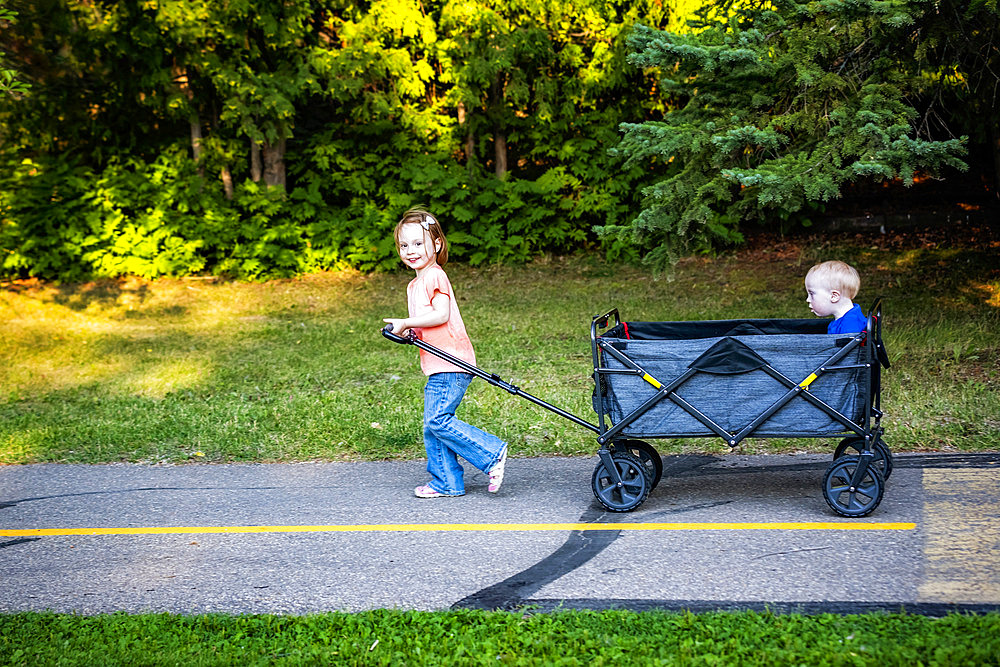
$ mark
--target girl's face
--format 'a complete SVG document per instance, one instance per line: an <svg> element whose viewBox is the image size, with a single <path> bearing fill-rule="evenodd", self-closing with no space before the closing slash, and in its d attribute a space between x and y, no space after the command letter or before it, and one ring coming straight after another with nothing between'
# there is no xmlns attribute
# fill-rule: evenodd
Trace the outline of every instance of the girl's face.
<svg viewBox="0 0 1000 667"><path fill-rule="evenodd" d="M805 280L805 288L807 292L807 304L815 316L826 317L835 314L835 305L839 300L840 296L839 292L832 290L826 285L812 277Z"/></svg>
<svg viewBox="0 0 1000 667"><path fill-rule="evenodd" d="M409 267L418 272L436 263L436 257L437 251L440 247L440 241L432 243L430 234L424 230L420 224L414 223L407 223L400 227L398 238L399 243L398 250L402 261Z"/></svg>

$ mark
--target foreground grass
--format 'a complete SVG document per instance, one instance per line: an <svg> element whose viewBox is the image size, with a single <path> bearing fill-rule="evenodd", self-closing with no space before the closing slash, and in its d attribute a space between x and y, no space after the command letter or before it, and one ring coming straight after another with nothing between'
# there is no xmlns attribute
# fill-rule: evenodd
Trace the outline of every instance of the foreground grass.
<svg viewBox="0 0 1000 667"><path fill-rule="evenodd" d="M168 615L131 616L120 614L91 617L28 613L0 616L0 665L208 664L491 665L502 664L595 665L609 664L716 665L1000 665L1000 614L973 616L952 615L939 619L905 615L809 616L740 613L684 614L652 612L564 612L534 616L508 613L464 612L435 613L376 611L356 614L327 614L301 617L208 615L192 617Z"/></svg>
<svg viewBox="0 0 1000 667"><path fill-rule="evenodd" d="M78 285L10 284L0 287L0 463L250 461L413 458L422 456L420 420L423 381L413 347L394 345L378 335L382 317L404 315L407 273L368 276L339 271L256 285L202 280L117 281ZM996 450L1000 424L1000 277L996 238L986 237L856 236L761 243L728 255L684 260L670 282L641 268L612 265L593 255L541 260L526 267L448 268L482 367L571 412L593 420L589 325L591 317L616 306L630 320L718 319L764 317L809 317L800 281L813 262L837 256L857 265L865 281L859 300L866 307L877 294L885 297L885 335L893 364L883 397L889 446L897 450ZM479 381L472 386L459 414L512 442L513 456L591 454L597 449L592 433ZM827 450L830 442L792 440L746 442L744 451ZM661 453L684 450L729 451L719 440L657 441Z"/></svg>

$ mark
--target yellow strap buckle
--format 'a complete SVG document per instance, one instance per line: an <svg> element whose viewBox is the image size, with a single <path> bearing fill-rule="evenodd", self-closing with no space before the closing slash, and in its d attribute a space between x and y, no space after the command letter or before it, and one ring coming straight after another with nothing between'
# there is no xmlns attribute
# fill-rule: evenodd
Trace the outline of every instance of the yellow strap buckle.
<svg viewBox="0 0 1000 667"><path fill-rule="evenodd" d="M646 372L642 377L642 378L657 389L661 388L662 384Z"/></svg>

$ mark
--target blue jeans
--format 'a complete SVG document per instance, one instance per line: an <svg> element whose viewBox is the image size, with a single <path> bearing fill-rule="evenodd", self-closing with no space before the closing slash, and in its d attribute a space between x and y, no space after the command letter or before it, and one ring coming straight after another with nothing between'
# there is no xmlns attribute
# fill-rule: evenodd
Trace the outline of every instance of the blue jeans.
<svg viewBox="0 0 1000 667"><path fill-rule="evenodd" d="M455 495L464 494L463 468L456 458L460 456L481 471L488 472L499 460L506 444L498 438L456 418L454 414L473 378L471 374L452 372L430 374L425 387L423 433L428 462L427 469L431 476L429 486L438 492Z"/></svg>

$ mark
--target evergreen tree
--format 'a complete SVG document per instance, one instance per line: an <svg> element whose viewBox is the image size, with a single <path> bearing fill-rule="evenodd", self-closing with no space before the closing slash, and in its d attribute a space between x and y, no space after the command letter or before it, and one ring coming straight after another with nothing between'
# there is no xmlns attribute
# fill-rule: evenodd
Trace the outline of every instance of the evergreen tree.
<svg viewBox="0 0 1000 667"><path fill-rule="evenodd" d="M686 35L637 26L630 39L632 64L661 70L663 88L679 105L660 120L621 125L624 135L618 150L628 158L627 164L640 164L661 174L659 181L644 190L643 211L629 224L602 227L604 236L632 240L648 251L647 259L662 266L676 260L681 251L740 240L740 224L748 220L764 223L807 219L810 211L841 196L845 185L859 179L900 179L909 185L918 171L941 173L949 168L963 170L966 138L952 135L956 116L946 102L959 94L974 98L986 127L997 123L998 15L996 1L966 0L820 0L721 0L700 10Z"/></svg>

